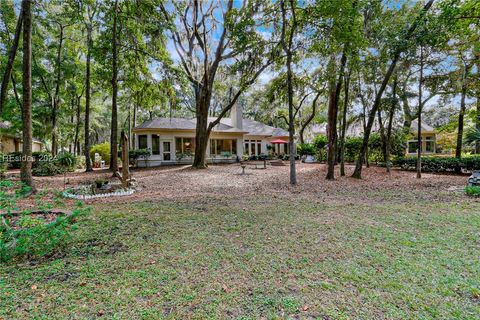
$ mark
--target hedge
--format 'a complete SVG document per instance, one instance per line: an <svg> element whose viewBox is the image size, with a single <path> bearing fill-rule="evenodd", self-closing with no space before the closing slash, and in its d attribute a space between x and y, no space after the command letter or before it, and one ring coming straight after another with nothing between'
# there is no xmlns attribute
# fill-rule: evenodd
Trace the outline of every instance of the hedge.
<svg viewBox="0 0 480 320"><path fill-rule="evenodd" d="M471 156L460 159L453 157L422 157L421 168L423 172L453 172L459 168L467 171L480 170L480 156ZM416 165L417 157L398 157L392 161L393 166L401 168L405 170L416 170Z"/></svg>

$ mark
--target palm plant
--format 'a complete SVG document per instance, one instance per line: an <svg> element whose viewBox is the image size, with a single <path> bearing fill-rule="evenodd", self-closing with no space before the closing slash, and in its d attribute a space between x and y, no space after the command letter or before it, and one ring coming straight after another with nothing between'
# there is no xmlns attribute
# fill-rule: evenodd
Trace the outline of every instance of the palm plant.
<svg viewBox="0 0 480 320"><path fill-rule="evenodd" d="M467 131L465 137L465 142L468 144L472 144L478 142L480 142L480 129L473 127L472 127L468 130Z"/></svg>

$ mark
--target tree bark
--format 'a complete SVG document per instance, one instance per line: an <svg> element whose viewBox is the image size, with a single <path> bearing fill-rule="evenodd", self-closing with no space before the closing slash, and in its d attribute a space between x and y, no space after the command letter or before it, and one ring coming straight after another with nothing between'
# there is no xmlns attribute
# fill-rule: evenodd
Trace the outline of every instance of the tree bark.
<svg viewBox="0 0 480 320"><path fill-rule="evenodd" d="M477 118L475 123L476 129L480 131L480 88L477 88L476 107L476 114ZM476 154L480 154L480 141L476 141L475 146L475 152ZM477 74L479 74L480 72L480 62L477 62Z"/></svg>
<svg viewBox="0 0 480 320"><path fill-rule="evenodd" d="M90 151L91 147L90 142L90 114L91 92L91 53L93 44L92 37L92 17L89 13L89 21L86 25L87 33L87 50L86 63L85 86L85 112L84 135L84 146L85 144L84 152L86 164L86 172L90 172L93 171L91 158L90 155Z"/></svg>
<svg viewBox="0 0 480 320"><path fill-rule="evenodd" d="M385 89L400 57L400 54L404 51L404 47L398 47L395 51L392 60L382 83L377 94L373 105L369 115L367 126L363 141L352 177L359 179L361 179L361 175L362 171L363 161L367 147L376 112L380 105L382 96ZM405 36L406 40L410 38L420 22L422 17L423 17L433 4L434 0L429 0L424 6L419 16L406 32Z"/></svg>
<svg viewBox="0 0 480 320"><path fill-rule="evenodd" d="M416 174L416 178L419 179L421 178L421 160L423 144L422 137L422 129L421 125L422 117L422 111L423 105L422 101L423 97L422 98L423 93L422 88L423 82L424 60L423 49L423 45L420 48L420 72L418 90L418 116L417 139L417 147L418 145L417 151Z"/></svg>
<svg viewBox="0 0 480 320"><path fill-rule="evenodd" d="M464 71L462 77L461 97L460 108L458 119L458 128L457 139L456 150L455 154L456 158L461 159L462 148L463 144L464 121L466 109L466 102L467 86L467 82L469 67L465 64ZM456 171L458 173L461 171L459 166Z"/></svg>
<svg viewBox="0 0 480 320"><path fill-rule="evenodd" d="M57 122L57 116L59 105L60 99L59 95L60 91L61 69L61 54L64 37L64 25L59 24L60 27L59 42L57 49L56 64L56 79L55 90L52 103L52 112L51 116L52 122L52 154L54 157L57 153L57 134L56 130Z"/></svg>
<svg viewBox="0 0 480 320"><path fill-rule="evenodd" d="M336 146L337 131L338 109L338 102L344 75L344 71L347 59L346 54L344 49L341 57L340 68L338 79L334 86L331 86L330 91L329 103L328 112L328 132L327 136L328 140L327 159L327 171L326 180L334 180L334 172L336 156L335 146Z"/></svg>
<svg viewBox="0 0 480 320"><path fill-rule="evenodd" d="M117 64L118 54L118 41L117 37L118 13L118 0L116 0L114 6L113 28L112 35L112 78L111 82L112 86L112 107L111 130L111 154L110 169L115 173L119 170L118 161L118 113L117 106L118 84L118 68Z"/></svg>
<svg viewBox="0 0 480 320"><path fill-rule="evenodd" d="M135 128L137 124L137 119L138 101L138 93L137 91L134 105L133 110L132 128ZM136 139L135 133L134 135L132 132L131 144L131 148L134 149L135 149Z"/></svg>
<svg viewBox="0 0 480 320"><path fill-rule="evenodd" d="M80 128L80 111L81 113L80 106L80 97L75 97L74 100L76 104L76 123L75 127L74 146L74 154L76 157L79 153L78 144L78 140Z"/></svg>
<svg viewBox="0 0 480 320"><path fill-rule="evenodd" d="M290 177L290 185L297 185L295 154L295 145L294 140L295 130L294 117L295 117L293 101L293 75L292 66L293 54L292 50L293 38L297 24L295 13L295 9L293 0L289 1L292 13L292 24L289 30L287 30L288 22L286 14L285 0L280 1L282 16L282 29L281 44L286 55L287 79L288 111L289 109L289 144L288 142L289 147ZM289 32L287 37L287 31Z"/></svg>
<svg viewBox="0 0 480 320"><path fill-rule="evenodd" d="M31 0L23 0L22 3L23 27L23 78L22 82L23 86L22 121L22 135L23 139L22 144L21 180L25 184L33 188L34 186L32 176L32 143L33 139L32 128L32 84L31 82L32 68L31 64L32 60L32 52L31 41L32 29Z"/></svg>
<svg viewBox="0 0 480 320"><path fill-rule="evenodd" d="M345 77L344 100L344 105L342 117L341 139L340 142L340 174L341 176L345 176L345 142L347 122L347 116L349 97L349 93L350 77L349 75Z"/></svg>
<svg viewBox="0 0 480 320"><path fill-rule="evenodd" d="M207 167L206 158L209 134L208 129L208 114L210 106L211 96L211 88L203 86L197 99L196 123L195 150L194 160L192 166L197 169L203 169Z"/></svg>
<svg viewBox="0 0 480 320"><path fill-rule="evenodd" d="M314 118L316 114L316 109L318 98L320 97L321 93L322 92L318 92L314 99L312 103L312 111L308 118L306 120L301 126L299 133L300 143L305 143L304 136L304 132L308 126Z"/></svg>
<svg viewBox="0 0 480 320"><path fill-rule="evenodd" d="M291 64L292 64L292 60L291 45L288 51L290 52L287 55L287 81L288 99L289 121L289 144L290 176L290 185L297 185L296 169L295 154L295 144L294 140L295 130L294 117L293 94L293 76ZM291 9L294 10L294 8Z"/></svg>
<svg viewBox="0 0 480 320"><path fill-rule="evenodd" d="M13 67L14 62L22 30L23 18L22 13L20 13L17 22L13 42L9 52L8 60L2 81L0 93L0 115L3 111L3 107L6 99L8 84L12 75Z"/></svg>
<svg viewBox="0 0 480 320"><path fill-rule="evenodd" d="M392 102L391 107L389 113L389 117L387 129L387 134L386 141L387 139L386 150L386 170L390 175L391 171L390 157L391 151L391 146L392 142L391 135L392 137L393 120L396 107L396 95L397 83L397 79L398 78L394 77L394 81L392 89Z"/></svg>
<svg viewBox="0 0 480 320"><path fill-rule="evenodd" d="M386 139L385 130L383 122L382 114L380 109L378 109L377 112L377 116L379 124L380 138L381 142L382 154L383 160L385 163L386 159Z"/></svg>

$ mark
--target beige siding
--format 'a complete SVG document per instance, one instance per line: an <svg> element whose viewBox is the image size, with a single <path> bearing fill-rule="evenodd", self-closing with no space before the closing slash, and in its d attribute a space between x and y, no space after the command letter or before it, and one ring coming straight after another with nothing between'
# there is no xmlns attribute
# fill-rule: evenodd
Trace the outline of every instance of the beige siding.
<svg viewBox="0 0 480 320"><path fill-rule="evenodd" d="M22 150L22 144L17 141L20 140L10 136L0 136L0 152L5 153L20 151ZM34 141L32 145L32 152L38 152L42 151L42 143L37 141Z"/></svg>
<svg viewBox="0 0 480 320"><path fill-rule="evenodd" d="M15 142L14 138L6 136L0 136L0 152L5 153L15 152Z"/></svg>

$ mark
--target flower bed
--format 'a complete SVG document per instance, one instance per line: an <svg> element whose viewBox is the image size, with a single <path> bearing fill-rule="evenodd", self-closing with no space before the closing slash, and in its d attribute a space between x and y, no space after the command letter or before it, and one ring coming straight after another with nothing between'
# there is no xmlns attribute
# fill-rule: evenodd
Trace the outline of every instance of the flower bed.
<svg viewBox="0 0 480 320"><path fill-rule="evenodd" d="M105 180L102 184L97 180L95 183L91 183L78 186L78 187L66 190L62 193L63 197L73 199L85 200L102 198L124 196L133 194L136 190L133 188L125 188L120 184L112 184Z"/></svg>

